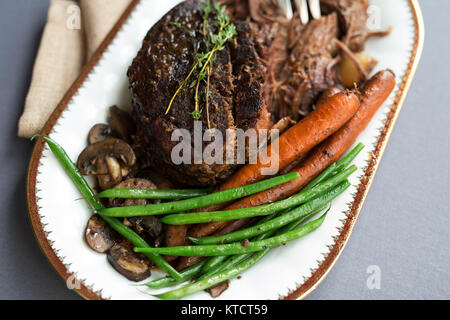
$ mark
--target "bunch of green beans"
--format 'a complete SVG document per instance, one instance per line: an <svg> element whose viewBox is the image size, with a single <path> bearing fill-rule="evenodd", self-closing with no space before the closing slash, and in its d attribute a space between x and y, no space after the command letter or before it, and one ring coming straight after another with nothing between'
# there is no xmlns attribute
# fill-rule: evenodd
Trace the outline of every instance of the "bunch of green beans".
<svg viewBox="0 0 450 320"><path fill-rule="evenodd" d="M236 188L214 193L194 198L177 201L139 206L116 207L103 209L99 210L104 216L117 217L130 217L156 215L175 213L209 206L234 200L263 191L267 190L284 183L297 179L300 175L297 173L291 173L268 179L252 184Z"/></svg>
<svg viewBox="0 0 450 320"><path fill-rule="evenodd" d="M292 210L285 214L275 218L265 223L247 228L223 235L212 236L200 238L189 238L194 244L201 245L224 243L228 243L247 239L262 234L267 231L277 229L305 216L306 216L324 206L325 206L334 199L345 191L350 185L349 181L344 181L325 193L319 195L312 200Z"/></svg>
<svg viewBox="0 0 450 320"><path fill-rule="evenodd" d="M223 271L243 261L248 258L253 254L245 253L243 254L234 255L227 257L228 259L222 263L219 264L214 267L212 267L208 270L204 270L205 268L202 269L202 275L196 280L202 280L207 278L215 274ZM296 227L311 217L315 216L315 215L320 212L325 208L323 207L307 216L293 222L287 226L283 228L277 232L273 230L253 238L253 241L258 241L266 239L270 237L275 233L280 234L284 232L290 231L295 229L294 226ZM325 212L328 213L329 209ZM215 259L214 257L209 260Z"/></svg>
<svg viewBox="0 0 450 320"><path fill-rule="evenodd" d="M200 273L202 274L214 269L221 265L222 260L223 261L222 257L212 257L207 260L203 260L181 271L180 273L183 279L180 281L176 280L169 276L167 276L153 280L145 285L152 289L159 289L176 285L183 282L187 281L191 279ZM277 215L275 214L263 218L260 223L267 221ZM223 258L230 258L227 256L223 256Z"/></svg>
<svg viewBox="0 0 450 320"><path fill-rule="evenodd" d="M233 255L223 262L219 263L215 266L214 260L220 257L212 257L206 261L203 260L192 266L182 271L181 273L186 281L194 277L200 273L201 275L196 282L188 287L173 293L171 292L157 296L163 299L176 299L211 287L221 282L229 279L246 270L259 261L262 257L266 255L270 249L266 249L255 254L243 254ZM332 164L317 177L305 187L302 191L310 190L320 183L334 176L348 166L364 148L364 144L360 143L354 148L347 155L337 162ZM182 281L177 281L169 276L154 280L146 284L150 289L159 289L181 283ZM293 230L306 220L323 210L321 207L319 210L303 218L292 222L277 232L277 234ZM262 240L273 235L274 231L272 230L254 238L251 240ZM264 223L274 218L277 214L273 214L262 219L258 224ZM234 270L225 271L235 265L237 265ZM208 264L209 262L210 267L205 268ZM245 263L241 262L245 260Z"/></svg>
<svg viewBox="0 0 450 320"><path fill-rule="evenodd" d="M250 238L272 230L276 230L292 222L308 216L313 212L323 207L346 190L350 185L349 181L344 181L331 190L325 193L297 208L283 215L273 219L267 222L228 234L202 238L190 238L196 245L172 247L148 248L135 248L135 252L148 253L155 253L167 255L186 256L214 256L229 255L259 251L269 247L277 246L289 241L297 239L295 236L286 238L280 237L251 242L246 245L241 244L238 241ZM298 236L304 235L299 232ZM216 244L218 243L229 243L227 244Z"/></svg>
<svg viewBox="0 0 450 320"><path fill-rule="evenodd" d="M325 192L345 180L358 169L354 165L339 173L332 178L323 182L318 183L315 187L309 189L303 190L297 194L287 199L272 203L255 207L237 209L212 212L203 212L182 214L170 215L161 218L160 221L166 224L182 225L234 220L261 216L283 211L287 209L295 207L312 199Z"/></svg>
<svg viewBox="0 0 450 320"><path fill-rule="evenodd" d="M184 297L209 288L221 283L232 278L249 269L264 257L272 249L268 247L255 253L248 258L243 260L233 267L213 274L204 278L200 279L194 283L188 284L178 289L155 295L157 297L161 299L180 299ZM294 223L282 229L277 233L278 237L283 237L286 239L294 234L299 235L303 234L304 235L312 232L318 228L323 222L327 213L326 213L319 218L299 228L298 227L301 222Z"/></svg>

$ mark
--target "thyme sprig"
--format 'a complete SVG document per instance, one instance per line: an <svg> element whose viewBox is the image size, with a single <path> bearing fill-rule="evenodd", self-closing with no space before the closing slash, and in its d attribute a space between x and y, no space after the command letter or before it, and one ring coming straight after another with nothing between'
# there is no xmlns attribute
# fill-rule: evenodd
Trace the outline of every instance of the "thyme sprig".
<svg viewBox="0 0 450 320"><path fill-rule="evenodd" d="M206 81L206 110L208 118L208 127L209 125L208 94L209 94L209 81L213 64L216 60L217 52L224 50L226 47L226 43L233 41L234 36L237 34L235 25L231 23L230 17L226 13L226 6L223 6L218 3L211 4L210 0L206 0L203 12L203 22L202 33L204 37L206 52L202 52L197 55L196 61L189 74L182 82L172 98L166 111L166 115L169 112L174 100L182 89L188 82L193 73L199 68L201 68L197 76L197 80L191 83L190 87L195 86L195 104L194 111L190 113L195 120L199 120L201 117L203 109L200 109L199 96L199 89L201 81ZM216 14L216 18L215 22L218 27L218 33L212 33L211 28L209 21L210 16L214 11Z"/></svg>

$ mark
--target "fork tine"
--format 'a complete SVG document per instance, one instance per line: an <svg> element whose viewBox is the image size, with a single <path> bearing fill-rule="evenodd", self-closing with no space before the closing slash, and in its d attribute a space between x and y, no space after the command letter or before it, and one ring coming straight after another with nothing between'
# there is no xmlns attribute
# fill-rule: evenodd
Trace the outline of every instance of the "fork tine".
<svg viewBox="0 0 450 320"><path fill-rule="evenodd" d="M321 11L320 4L320 0L308 0L309 8L310 11L313 18L316 19L320 19L321 17Z"/></svg>
<svg viewBox="0 0 450 320"><path fill-rule="evenodd" d="M303 24L307 24L309 21L309 15L307 1L305 0L295 0L295 3L300 16L301 23Z"/></svg>
<svg viewBox="0 0 450 320"><path fill-rule="evenodd" d="M286 18L290 20L293 16L293 11L292 6L290 0L277 0L278 2L278 4Z"/></svg>

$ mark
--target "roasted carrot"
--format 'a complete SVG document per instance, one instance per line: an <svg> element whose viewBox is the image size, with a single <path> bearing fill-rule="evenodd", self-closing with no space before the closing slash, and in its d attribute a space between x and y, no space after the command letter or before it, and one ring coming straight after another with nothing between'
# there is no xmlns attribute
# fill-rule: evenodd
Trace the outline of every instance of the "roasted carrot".
<svg viewBox="0 0 450 320"><path fill-rule="evenodd" d="M272 154L272 148L270 144L267 148L267 153L268 157L278 160L278 169L281 170L298 158L309 151L344 125L355 113L358 109L360 105L358 97L350 91L343 91L332 96L324 103L318 105L317 109L305 118L289 129L279 137L278 142L279 149L277 154ZM273 163L262 163L259 158L256 164L247 164L235 173L224 183L219 187L217 191L221 191L247 185L264 179L264 170L270 168ZM220 204L199 209L195 211L216 211L226 206L228 204Z"/></svg>
<svg viewBox="0 0 450 320"><path fill-rule="evenodd" d="M322 93L319 97L316 103L317 106L319 106L326 102L328 99L342 91L342 90L335 87L331 87L322 92Z"/></svg>
<svg viewBox="0 0 450 320"><path fill-rule="evenodd" d="M395 86L395 77L392 71L386 70L378 73L371 78L366 84L359 95L361 106L354 116L340 129L334 134L322 143L296 168L291 172L299 172L300 178L296 179L272 189L250 196L230 205L227 209L232 209L257 206L267 203L277 201L288 197L296 193L312 180L330 165L338 160L349 148L355 141L358 136L366 127L378 109L389 96ZM226 231L230 232L238 229L250 221L243 220L239 222L235 221L232 228L225 222L217 222L199 225L190 230L189 234L194 237L201 237L209 235L216 231L218 235L222 233L219 229L226 225ZM181 259L177 267L180 270L190 265L193 261L198 261L193 257Z"/></svg>

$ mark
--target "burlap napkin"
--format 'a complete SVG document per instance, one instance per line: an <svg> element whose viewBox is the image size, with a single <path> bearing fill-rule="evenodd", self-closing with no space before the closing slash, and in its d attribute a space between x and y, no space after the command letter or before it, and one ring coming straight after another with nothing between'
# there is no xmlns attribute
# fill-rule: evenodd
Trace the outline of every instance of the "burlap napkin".
<svg viewBox="0 0 450 320"><path fill-rule="evenodd" d="M59 102L77 77L84 64L96 50L111 29L132 0L80 0L79 2L66 0L51 0L48 15L47 23L44 30L34 67L30 88L26 98L24 112L19 121L18 136L27 138L39 132Z"/></svg>

